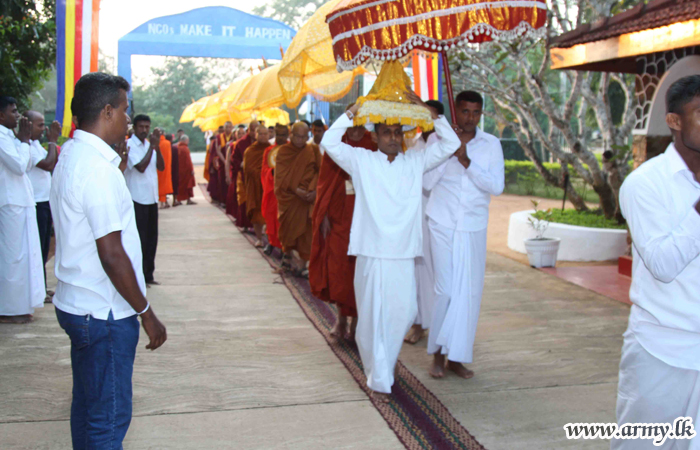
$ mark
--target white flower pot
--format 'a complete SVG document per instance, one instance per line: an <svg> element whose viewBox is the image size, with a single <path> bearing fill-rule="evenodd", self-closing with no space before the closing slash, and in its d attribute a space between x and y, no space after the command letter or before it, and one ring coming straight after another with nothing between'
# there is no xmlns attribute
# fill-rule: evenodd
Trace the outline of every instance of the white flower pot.
<svg viewBox="0 0 700 450"><path fill-rule="evenodd" d="M557 238L546 238L542 239L525 239L524 242L530 265L535 268L548 267L554 267L556 263L558 250L560 245L561 239Z"/></svg>

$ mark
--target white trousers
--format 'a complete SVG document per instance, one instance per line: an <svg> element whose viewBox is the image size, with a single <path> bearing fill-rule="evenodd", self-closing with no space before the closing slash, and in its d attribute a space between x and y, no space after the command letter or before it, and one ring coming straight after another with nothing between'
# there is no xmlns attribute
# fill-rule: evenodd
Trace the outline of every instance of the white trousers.
<svg viewBox="0 0 700 450"><path fill-rule="evenodd" d="M11 316L32 314L37 307L43 307L46 291L43 268L43 263L35 207L24 207L7 205L0 208L0 316Z"/></svg>
<svg viewBox="0 0 700 450"><path fill-rule="evenodd" d="M369 388L377 392L390 393L394 380L394 370L404 338L413 323L417 313L415 275L415 259L381 259L357 256L354 283L358 316L356 339Z"/></svg>
<svg viewBox="0 0 700 450"><path fill-rule="evenodd" d="M423 219L422 223L423 227L423 256L415 258L416 269L415 272L417 288L417 297L418 313L415 322L416 325L421 325L424 330L430 327L432 319L432 313L435 301L435 286L431 247L430 241L429 220L425 212L426 206L430 196L425 196L425 190L423 196Z"/></svg>
<svg viewBox="0 0 700 450"><path fill-rule="evenodd" d="M461 232L442 226L431 220L430 224L431 244L435 277L436 299L429 336L427 349L429 354L440 352L447 356L448 360L461 363L471 363L473 359L473 347L476 333L484 282L486 255L486 229L474 232Z"/></svg>
<svg viewBox="0 0 700 450"><path fill-rule="evenodd" d="M671 366L648 353L630 332L625 335L620 364L616 413L618 424L635 423L672 423L678 417L693 417L693 425L698 432L697 420L700 407L700 372ZM700 449L700 435L695 438L690 440L682 439L673 440L667 439L662 446L653 446L653 440L639 439L611 440L611 450L675 449L681 450Z"/></svg>

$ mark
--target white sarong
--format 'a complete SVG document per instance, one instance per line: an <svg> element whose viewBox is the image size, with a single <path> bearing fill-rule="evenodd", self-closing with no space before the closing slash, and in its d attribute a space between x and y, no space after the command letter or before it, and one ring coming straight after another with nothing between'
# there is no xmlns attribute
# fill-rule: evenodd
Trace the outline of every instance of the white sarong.
<svg viewBox="0 0 700 450"><path fill-rule="evenodd" d="M431 247L430 245L429 220L425 212L426 206L429 199L429 192L423 191L423 213L422 217L423 235L423 256L415 258L416 264L417 303L418 307L418 313L415 322L416 325L421 325L423 329L427 329L431 326L432 315L435 299L435 287Z"/></svg>
<svg viewBox="0 0 700 450"><path fill-rule="evenodd" d="M23 207L11 205L0 207L0 316L14 316L34 313L34 308L43 307L46 293L42 258L35 207Z"/></svg>
<svg viewBox="0 0 700 450"><path fill-rule="evenodd" d="M354 283L358 315L356 339L367 380L368 387L376 392L390 393L394 380L394 370L404 338L411 326L417 314L415 277L415 259L381 259L357 256Z"/></svg>
<svg viewBox="0 0 700 450"><path fill-rule="evenodd" d="M672 424L677 417L691 417L696 431L700 405L700 372L668 365L645 350L632 333L627 332L625 336L620 363L616 412L618 424L637 423L667 423ZM660 446L653 445L653 440L641 439L612 439L610 449L617 450L672 449L677 450L700 449L700 437L696 436L693 440L679 439L668 439Z"/></svg>
<svg viewBox="0 0 700 450"><path fill-rule="evenodd" d="M431 220L429 224L435 281L436 296L429 336L427 350L430 355L439 352L446 355L449 361L464 363L471 363L473 359L473 348L477 326L483 289L485 272L487 230L472 232L461 232L442 226Z"/></svg>

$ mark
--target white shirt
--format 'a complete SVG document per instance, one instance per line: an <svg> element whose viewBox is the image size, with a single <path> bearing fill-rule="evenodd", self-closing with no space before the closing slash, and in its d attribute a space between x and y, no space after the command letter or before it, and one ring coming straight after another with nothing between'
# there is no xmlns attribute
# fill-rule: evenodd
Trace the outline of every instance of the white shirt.
<svg viewBox="0 0 700 450"><path fill-rule="evenodd" d="M141 162L146 155L151 143L147 140L142 143L134 134L127 142L129 153L127 164L127 169L125 173L126 182L134 202L144 205L150 205L158 202L158 178L156 166L157 162L157 157L155 149L149 164L143 173L139 172L134 166Z"/></svg>
<svg viewBox="0 0 700 450"><path fill-rule="evenodd" d="M437 166L458 149L460 141L445 118L441 117L434 122L438 139L424 151L408 151L397 155L393 162L389 162L387 155L380 151L370 152L354 148L341 141L346 129L354 125L344 113L326 132L321 144L332 159L351 176L356 195L348 254L377 258L400 259L422 256L422 180L424 172Z"/></svg>
<svg viewBox="0 0 700 450"><path fill-rule="evenodd" d="M30 141L31 166L32 166L28 173L33 189L35 202L45 202L49 201L49 198L51 186L51 172L36 167L36 165L47 157L48 151L43 148L38 140Z"/></svg>
<svg viewBox="0 0 700 450"><path fill-rule="evenodd" d="M477 128L475 137L466 144L467 154L471 162L467 170L454 155L429 174L434 178L429 184L434 184L426 212L430 219L443 226L459 231L473 232L487 229L491 195L498 196L504 191L504 161L502 148L499 139Z"/></svg>
<svg viewBox="0 0 700 450"><path fill-rule="evenodd" d="M31 162L29 145L16 139L12 130L0 125L0 207L10 205L25 207L31 207L35 206L34 195L30 180L27 176L27 172L31 167Z"/></svg>
<svg viewBox="0 0 700 450"><path fill-rule="evenodd" d="M644 163L627 177L622 186L620 194L620 206L629 226L633 241L633 263L630 297L632 304L627 333L632 333L645 350L668 365L700 371L700 217L694 207L700 197L700 186L672 143L664 153Z"/></svg>
<svg viewBox="0 0 700 450"><path fill-rule="evenodd" d="M56 307L65 312L77 315L90 315L98 319L107 320L111 310L116 321L131 316L136 313L118 292L103 269L97 250L96 240L116 231L121 231L122 245L130 260L142 293L146 296L146 287L142 267L142 257L140 241L135 221L134 206L123 175L119 169L120 157L103 140L92 134L77 129L74 134L73 146L63 149L54 173L50 199L50 205L56 233L56 249L55 274L59 281L53 301Z"/></svg>

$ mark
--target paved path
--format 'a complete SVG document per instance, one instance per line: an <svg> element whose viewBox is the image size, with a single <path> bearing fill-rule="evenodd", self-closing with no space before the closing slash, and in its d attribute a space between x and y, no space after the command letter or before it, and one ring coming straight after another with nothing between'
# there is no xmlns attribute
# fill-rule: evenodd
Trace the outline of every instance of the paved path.
<svg viewBox="0 0 700 450"><path fill-rule="evenodd" d="M144 333L139 345L134 378L134 419L125 444L125 449L211 449L330 448L397 449L403 447L301 311L285 287L277 283L267 264L219 210L206 204L198 193L199 205L166 210L160 214L160 240L155 275L164 285L149 289L149 298L168 329L169 341L158 352L146 352ZM486 288L475 351L475 378L465 382L455 377L435 381L427 375L428 358L424 343L403 348L401 359L487 449L576 448L604 449L608 444L602 441L566 441L561 427L568 422L613 422L621 334L625 330L628 307L557 279L492 252L488 256ZM51 304L36 313L37 321L27 326L0 326L0 449L70 449L69 414L71 380L68 339L57 325Z"/></svg>

